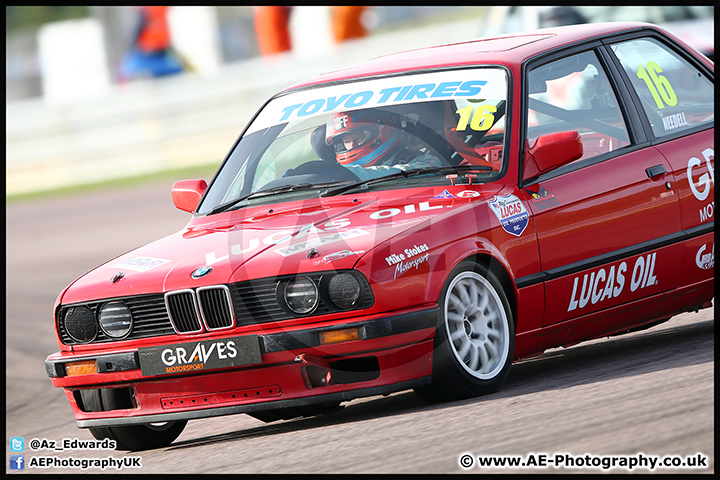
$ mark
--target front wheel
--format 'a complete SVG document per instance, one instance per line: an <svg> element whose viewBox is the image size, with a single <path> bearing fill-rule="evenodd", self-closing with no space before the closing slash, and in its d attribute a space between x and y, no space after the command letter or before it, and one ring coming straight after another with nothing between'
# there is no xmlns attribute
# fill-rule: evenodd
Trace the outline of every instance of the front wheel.
<svg viewBox="0 0 720 480"><path fill-rule="evenodd" d="M89 428L92 435L99 440L108 439L115 440L117 450L127 450L136 451L167 447L183 432L188 420L159 423L110 427L93 427ZM86 408L90 411L103 411L126 407L123 397L117 395L114 389L95 389L80 391Z"/></svg>
<svg viewBox="0 0 720 480"><path fill-rule="evenodd" d="M513 359L515 332L511 309L506 295L497 277L485 267L468 261L462 263L453 270L440 298L439 305L441 309L435 337L432 382L429 386L415 389L421 397L432 402L462 399L494 392L500 387L507 377Z"/></svg>

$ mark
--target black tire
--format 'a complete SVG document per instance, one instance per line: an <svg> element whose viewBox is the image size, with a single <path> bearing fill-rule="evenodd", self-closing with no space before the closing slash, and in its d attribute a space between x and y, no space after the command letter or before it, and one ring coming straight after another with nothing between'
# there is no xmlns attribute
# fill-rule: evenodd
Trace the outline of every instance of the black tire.
<svg viewBox="0 0 720 480"><path fill-rule="evenodd" d="M138 451L165 447L169 445L180 435L187 424L187 420L167 422L156 424L146 424L127 426L105 427L93 427L89 428L92 435L99 440L107 439L116 440L116 450L123 450ZM123 397L117 394L117 390L111 389L81 390L83 402L87 411L105 411L120 408L128 408Z"/></svg>
<svg viewBox="0 0 720 480"><path fill-rule="evenodd" d="M494 274L483 266L470 261L464 261L452 271L439 299L440 313L434 342L432 384L414 389L425 401L436 402L457 400L491 393L499 389L507 377L513 360L515 337L515 327L509 302L500 282Z"/></svg>

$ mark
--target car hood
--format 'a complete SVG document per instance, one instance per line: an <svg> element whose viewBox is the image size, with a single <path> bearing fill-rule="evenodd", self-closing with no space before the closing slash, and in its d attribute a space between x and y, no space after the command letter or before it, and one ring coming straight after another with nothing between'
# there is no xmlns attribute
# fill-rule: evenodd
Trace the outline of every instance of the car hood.
<svg viewBox="0 0 720 480"><path fill-rule="evenodd" d="M96 299L163 292L282 275L352 268L360 258L382 243L425 222L440 218L465 206L492 199L501 187L490 185L458 185L409 189L378 192L379 198L370 193L313 199L241 209L205 217L193 218L184 230L124 254L96 268L74 282L63 294L62 303L74 303Z"/></svg>

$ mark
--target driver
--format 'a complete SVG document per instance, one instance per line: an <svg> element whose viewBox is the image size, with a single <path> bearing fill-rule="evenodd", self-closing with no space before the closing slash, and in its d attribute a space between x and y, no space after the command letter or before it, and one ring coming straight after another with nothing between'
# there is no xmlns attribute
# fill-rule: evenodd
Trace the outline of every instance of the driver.
<svg viewBox="0 0 720 480"><path fill-rule="evenodd" d="M333 113L328 120L326 127L326 143L334 149L337 162L350 170L362 179L382 176L402 170L442 165L440 160L426 151L421 144L411 145L410 136L406 131L407 123L396 114L378 110L361 110L349 112Z"/></svg>

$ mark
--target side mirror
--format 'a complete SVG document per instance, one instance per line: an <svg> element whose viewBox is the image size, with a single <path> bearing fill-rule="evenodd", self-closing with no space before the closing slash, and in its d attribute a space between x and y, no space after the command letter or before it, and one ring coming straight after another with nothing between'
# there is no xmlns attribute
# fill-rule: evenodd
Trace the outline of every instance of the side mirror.
<svg viewBox="0 0 720 480"><path fill-rule="evenodd" d="M184 180L176 182L173 186L171 192L174 205L179 209L193 214L202 196L207 188L207 183L201 179L199 180Z"/></svg>
<svg viewBox="0 0 720 480"><path fill-rule="evenodd" d="M580 158L583 156L583 147L580 135L577 131L569 131L549 134L538 137L531 146L530 141L526 141L524 151L524 162L523 179L525 180L536 176L553 169L560 167Z"/></svg>

